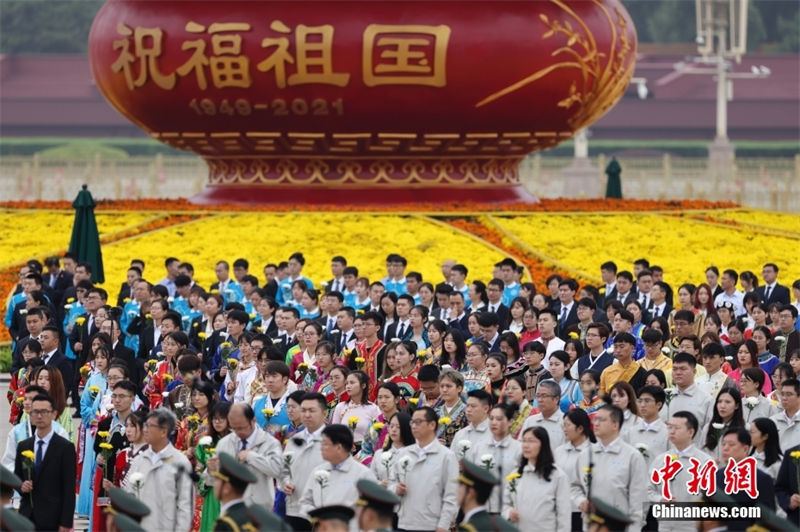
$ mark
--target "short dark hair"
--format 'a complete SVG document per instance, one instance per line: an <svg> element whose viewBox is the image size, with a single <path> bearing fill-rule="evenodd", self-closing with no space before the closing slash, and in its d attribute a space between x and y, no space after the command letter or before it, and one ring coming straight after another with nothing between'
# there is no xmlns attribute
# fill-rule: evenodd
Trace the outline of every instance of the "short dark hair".
<svg viewBox="0 0 800 532"><path fill-rule="evenodd" d="M434 364L425 364L419 370L417 378L419 382L438 382L440 371L438 366Z"/></svg>
<svg viewBox="0 0 800 532"><path fill-rule="evenodd" d="M613 343L615 344L620 343L627 343L634 346L636 345L636 337L629 333L624 332L620 332L615 335Z"/></svg>
<svg viewBox="0 0 800 532"><path fill-rule="evenodd" d="M468 275L468 271L467 267L462 264L456 264L451 267L451 272L454 271L466 276Z"/></svg>
<svg viewBox="0 0 800 532"><path fill-rule="evenodd" d="M479 400L484 406L490 406L492 402L492 397L486 390L482 389L477 389L471 391L467 393L468 398L475 398Z"/></svg>
<svg viewBox="0 0 800 532"><path fill-rule="evenodd" d="M422 406L424 407L419 407L416 411L422 412L425 414L425 418L426 422L432 422L438 424L439 417L435 410L431 407L427 406Z"/></svg>
<svg viewBox="0 0 800 532"><path fill-rule="evenodd" d="M664 404L666 400L666 395L663 389L659 386L648 385L650 386L644 386L638 390L638 397L640 397L644 394L648 394L652 396L655 402L658 403Z"/></svg>
<svg viewBox="0 0 800 532"><path fill-rule="evenodd" d="M477 320L480 327L499 327L499 318L496 313L488 312L482 312L478 314Z"/></svg>
<svg viewBox="0 0 800 532"><path fill-rule="evenodd" d="M664 336L661 331L651 328L647 328L642 334L641 338L644 343L663 343L664 339Z"/></svg>
<svg viewBox="0 0 800 532"><path fill-rule="evenodd" d="M680 411L673 414L672 413L672 417L676 417L685 419L687 425L693 432L693 437L696 435L699 429L699 423L696 416L692 412L686 411ZM664 393L662 390L662 394Z"/></svg>
<svg viewBox="0 0 800 532"><path fill-rule="evenodd" d="M679 352L674 356L673 360L673 364L678 363L684 362L689 364L692 368L696 367L697 363L697 359L692 355L688 353L684 352Z"/></svg>
<svg viewBox="0 0 800 532"><path fill-rule="evenodd" d="M724 432L723 437L727 436L731 434L735 434L739 443L747 446L751 446L752 442L749 430L743 427L730 427Z"/></svg>
<svg viewBox="0 0 800 532"><path fill-rule="evenodd" d="M132 382L128 380L122 380L115 383L112 388L114 391L119 389L124 390L130 393L135 397L138 391L137 386Z"/></svg>
<svg viewBox="0 0 800 532"><path fill-rule="evenodd" d="M633 281L633 277L632 273L626 270L624 270L617 273L617 278L623 278L632 283Z"/></svg>
<svg viewBox="0 0 800 532"><path fill-rule="evenodd" d="M322 432L322 435L328 437L334 445L341 445L343 449L349 453L353 447L354 439L352 431L346 426L342 424L332 424L325 427ZM304 398L306 401L308 398Z"/></svg>
<svg viewBox="0 0 800 532"><path fill-rule="evenodd" d="M334 256L331 260L331 262L335 262L339 263L344 266L347 266L347 262L346 258L340 255L336 255L338 256Z"/></svg>
<svg viewBox="0 0 800 532"><path fill-rule="evenodd" d="M232 310L228 312L226 319L231 319L245 325L249 323L249 315L245 311L241 310Z"/></svg>
<svg viewBox="0 0 800 532"><path fill-rule="evenodd" d="M602 264L601 263L600 269L602 270L606 270L611 271L616 274L618 270L618 268L616 264L612 261L607 261Z"/></svg>
<svg viewBox="0 0 800 532"><path fill-rule="evenodd" d="M612 422L618 423L620 430L624 420L623 411L618 407L612 404L606 403L597 410L604 410L608 412Z"/></svg>
<svg viewBox="0 0 800 532"><path fill-rule="evenodd" d="M45 401L49 403L52 409L55 409L55 402L53 398L49 395L45 393L38 393L32 400L32 402L43 401Z"/></svg>
<svg viewBox="0 0 800 532"><path fill-rule="evenodd" d="M690 310L679 310L674 314L673 320L679 320L686 321L691 324L694 323L694 313Z"/></svg>
<svg viewBox="0 0 800 532"><path fill-rule="evenodd" d="M302 400L303 402L308 401L317 401L323 411L326 411L327 407L327 401L324 395L320 393L316 392L309 392L304 395Z"/></svg>
<svg viewBox="0 0 800 532"><path fill-rule="evenodd" d="M712 342L705 345L702 349L702 356L719 356L723 359L726 355L724 347L718 343Z"/></svg>
<svg viewBox="0 0 800 532"><path fill-rule="evenodd" d="M274 374L278 374L284 377L290 377L290 370L288 366L283 362L275 360L270 360L267 364L265 371L266 375Z"/></svg>
<svg viewBox="0 0 800 532"><path fill-rule="evenodd" d="M738 274L735 270L731 269L728 269L724 270L723 275L727 274L733 281L734 283L738 282ZM749 438L749 434L748 432L748 436Z"/></svg>

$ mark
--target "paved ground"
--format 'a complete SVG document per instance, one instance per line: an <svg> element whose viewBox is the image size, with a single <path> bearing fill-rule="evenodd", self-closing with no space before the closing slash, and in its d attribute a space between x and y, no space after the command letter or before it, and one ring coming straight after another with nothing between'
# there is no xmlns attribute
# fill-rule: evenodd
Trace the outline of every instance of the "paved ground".
<svg viewBox="0 0 800 532"><path fill-rule="evenodd" d="M12 428L9 422L10 409L8 401L5 398L8 390L10 379L10 374L4 373L0 375L0 441L4 451L8 434ZM81 519L76 516L74 526L76 532L84 531L88 529L88 519Z"/></svg>

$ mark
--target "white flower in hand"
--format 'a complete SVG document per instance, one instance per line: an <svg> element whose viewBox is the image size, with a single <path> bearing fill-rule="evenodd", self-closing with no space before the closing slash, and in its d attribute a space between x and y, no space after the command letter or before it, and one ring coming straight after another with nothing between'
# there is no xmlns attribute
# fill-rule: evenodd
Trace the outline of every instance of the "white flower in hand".
<svg viewBox="0 0 800 532"><path fill-rule="evenodd" d="M199 439L198 444L200 446L211 446L213 442L211 436L204 436Z"/></svg>

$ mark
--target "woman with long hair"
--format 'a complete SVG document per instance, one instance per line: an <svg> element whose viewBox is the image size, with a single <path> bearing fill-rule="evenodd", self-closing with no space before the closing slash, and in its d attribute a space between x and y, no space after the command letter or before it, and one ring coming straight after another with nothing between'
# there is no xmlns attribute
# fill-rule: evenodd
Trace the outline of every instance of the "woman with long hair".
<svg viewBox="0 0 800 532"><path fill-rule="evenodd" d="M231 407L231 403L220 402L215 404L211 409L207 435L211 440L211 446L197 446L195 450L196 465L195 469L199 472L204 472L207 467L207 459L214 455L208 450L215 448L221 439L231 432L227 419ZM220 513L220 502L213 491L213 482L207 485L204 479L208 476L202 474L198 484L198 497L202 497L201 515L202 517L199 528L200 532L210 532L214 530L214 524Z"/></svg>
<svg viewBox="0 0 800 532"><path fill-rule="evenodd" d="M328 422L332 423L335 408L340 404L349 400L348 387L348 378L351 372L346 366L336 365L330 370L328 381L318 391L325 396L328 407Z"/></svg>
<svg viewBox="0 0 800 532"><path fill-rule="evenodd" d="M468 297L470 301L469 311L474 312L483 310L488 304L487 288L485 282L478 280L474 280L469 286L468 293Z"/></svg>
<svg viewBox="0 0 800 532"><path fill-rule="evenodd" d="M600 375L596 370L587 369L578 377L583 398L576 404L576 408L583 410L592 418L595 412L602 406L606 404L603 397L599 396Z"/></svg>
<svg viewBox="0 0 800 532"><path fill-rule="evenodd" d="M386 337L389 326L396 322L399 319L396 312L397 296L394 292L388 291L381 296L380 303L380 312L384 318L383 328L378 336L388 343L391 339Z"/></svg>
<svg viewBox="0 0 800 532"><path fill-rule="evenodd" d="M81 397L80 406L81 423L79 431L78 456L78 463L81 468L80 475L80 486L77 499L75 512L79 515L88 515L91 509L92 497L91 485L94 477L95 456L94 443L95 437L91 424L99 407L100 402L107 389L107 375L112 352L104 342L95 347L93 339L93 348L90 363L93 367L93 373L87 380Z"/></svg>
<svg viewBox="0 0 800 532"><path fill-rule="evenodd" d="M752 339L756 344L758 355L758 359L759 365L767 374L771 374L775 367L780 361L777 356L771 353L769 349L770 341L772 337L770 330L767 326L762 325L754 328L752 334Z"/></svg>
<svg viewBox="0 0 800 532"><path fill-rule="evenodd" d="M707 430L704 451L714 457L719 464L722 459L722 437L726 430L733 428L745 427L744 419L742 409L742 399L738 390L734 388L729 387L721 389L718 394L714 405L713 414Z"/></svg>
<svg viewBox="0 0 800 532"><path fill-rule="evenodd" d="M524 359L521 355L519 338L516 333L506 331L502 333L499 340L499 348L501 353L506 357L505 370L507 374L515 374L519 372L524 365Z"/></svg>
<svg viewBox="0 0 800 532"><path fill-rule="evenodd" d="M45 365L40 367L32 374L31 383L39 386L45 389L54 401L55 419L68 432L70 441L75 442L77 434L73 425L72 416L70 411L67 407L66 398L66 388L60 371L55 366L49 365Z"/></svg>
<svg viewBox="0 0 800 532"><path fill-rule="evenodd" d="M516 297L511 302L509 309L510 323L509 321L508 330L516 334L521 334L524 329L523 318L525 311L530 308L530 304L528 300L523 297Z"/></svg>
<svg viewBox="0 0 800 532"><path fill-rule="evenodd" d="M566 442L558 447L554 451L555 462L572 480L575 475L576 464L579 456L590 444L596 442L589 416L583 409L572 409L564 415L563 425ZM572 505L572 530L581 530L583 525L581 513L577 505ZM577 477L573 480L578 481Z"/></svg>
<svg viewBox="0 0 800 532"><path fill-rule="evenodd" d="M619 381L610 388L610 397L613 405L619 407L623 412L623 420L620 435L627 441L630 430L642 422L638 414L638 406L636 393L633 388L628 382L623 381Z"/></svg>
<svg viewBox="0 0 800 532"><path fill-rule="evenodd" d="M463 335L458 329L451 329L444 335L443 346L443 350L440 359L439 367L443 368L446 365L459 372L466 367L466 347Z"/></svg>
<svg viewBox="0 0 800 532"><path fill-rule="evenodd" d="M396 348L396 361L398 366L398 370L388 381L397 384L400 389L402 399L399 408L403 408L408 404L408 400L420 389L420 384L418 378L416 349L417 345L412 340L406 340L399 342Z"/></svg>
<svg viewBox="0 0 800 532"><path fill-rule="evenodd" d="M776 425L771 419L764 417L760 417L754 419L749 425L752 447L750 455L755 457L758 467L769 474L775 481L779 472L783 456L780 445L779 434Z"/></svg>
<svg viewBox="0 0 800 532"><path fill-rule="evenodd" d="M517 526L521 530L544 530L558 532L569 532L572 528L570 489L570 481L566 473L555 463L548 433L543 427L530 427L522 434L522 458L516 473L516 478L506 479L503 491L504 499L502 515ZM536 497L523 496L534 493ZM514 489L509 485L514 482Z"/></svg>
<svg viewBox="0 0 800 532"><path fill-rule="evenodd" d="M768 399L764 396L762 392L765 380L764 372L757 368L752 367L744 369L739 383L744 409L744 416L746 424L760 417L770 417L778 413L778 408Z"/></svg>
<svg viewBox="0 0 800 532"><path fill-rule="evenodd" d="M399 411L400 391L399 387L395 383L389 382L383 382L378 388L376 399L376 403L380 411L378 415L370 424L363 438L361 447L355 458L364 465L370 465L376 450L382 448L388 432L388 421Z"/></svg>
<svg viewBox="0 0 800 532"><path fill-rule="evenodd" d="M370 392L369 385L369 377L362 371L357 370L348 374L346 378L346 392L348 396L347 400L339 403L334 409L332 417L332 423L349 425L352 429L356 446L356 454L360 449L362 441L369 428L371 421L379 417L381 411L378 406L369 401Z"/></svg>
<svg viewBox="0 0 800 532"><path fill-rule="evenodd" d="M383 447L376 452L370 466L370 468L378 481L385 487L388 485L390 471L397 460L399 456L399 451L403 448L414 444L415 440L411 431L411 416L404 412L398 412L391 417L388 426L388 435L384 443Z"/></svg>
<svg viewBox="0 0 800 532"><path fill-rule="evenodd" d="M737 368L731 371L727 376L739 385L742 377L742 371L748 367L760 368L758 361L758 347L754 340L745 340L738 349L737 354ZM762 392L767 395L772 392L772 385L768 374L764 372L765 377Z"/></svg>
<svg viewBox="0 0 800 532"><path fill-rule="evenodd" d="M338 362L335 345L331 342L326 340L322 340L315 346L315 362L309 366L309 371L306 372L298 388L310 392L318 392L329 383L331 370L336 367Z"/></svg>
<svg viewBox="0 0 800 532"><path fill-rule="evenodd" d="M479 389L490 390L490 380L486 370L486 361L489 349L487 344L480 342L476 342L469 346L467 350L467 369L462 373L465 381L464 388L466 393Z"/></svg>
<svg viewBox="0 0 800 532"><path fill-rule="evenodd" d="M693 295L693 306L695 310L696 317L695 321L698 322L697 318L717 313L714 304L714 296L710 285L706 283L701 283L696 289Z"/></svg>
<svg viewBox="0 0 800 532"><path fill-rule="evenodd" d="M290 364L290 379L297 383L298 387L307 391L311 391L316 380L312 373L316 373L318 367L316 358L317 346L320 342L323 336L323 327L317 322L308 320L301 330L304 343L304 348L293 355ZM301 336L298 331L298 338ZM307 389L303 386L310 386Z"/></svg>
<svg viewBox="0 0 800 532"><path fill-rule="evenodd" d="M506 360L505 356L496 353L488 356L486 363L487 376L489 376L491 389L491 394L493 398L493 402L497 403L504 394L506 378L504 375Z"/></svg>
<svg viewBox="0 0 800 532"><path fill-rule="evenodd" d="M416 305L411 308L408 315L410 331L406 335L409 340L415 344L416 348L414 351L415 357L419 352L423 352L427 357L427 351L431 344L425 325L428 317L428 312L427 308L421 305Z"/></svg>
<svg viewBox="0 0 800 532"><path fill-rule="evenodd" d="M443 351L444 338L447 332L447 325L443 320L435 319L427 322L427 332L430 345L426 351L424 360L422 360L422 364L435 364L439 365Z"/></svg>

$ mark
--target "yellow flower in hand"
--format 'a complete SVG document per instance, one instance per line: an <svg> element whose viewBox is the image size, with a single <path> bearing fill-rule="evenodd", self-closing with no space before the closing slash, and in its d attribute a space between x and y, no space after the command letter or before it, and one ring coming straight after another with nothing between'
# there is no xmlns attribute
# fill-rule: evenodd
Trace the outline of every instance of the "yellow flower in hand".
<svg viewBox="0 0 800 532"><path fill-rule="evenodd" d="M97 434L98 437L105 439L109 437L109 431L98 431Z"/></svg>
<svg viewBox="0 0 800 532"><path fill-rule="evenodd" d="M113 445L109 443L105 442L103 442L99 444L99 446L100 448L106 450L113 450Z"/></svg>
<svg viewBox="0 0 800 532"><path fill-rule="evenodd" d="M26 451L22 451L21 455L26 459L32 461L36 460L35 459L35 455L33 451L31 450L24 450Z"/></svg>
<svg viewBox="0 0 800 532"><path fill-rule="evenodd" d="M442 425L448 425L451 423L451 419L449 417L445 416L444 416L439 419L439 424Z"/></svg>
<svg viewBox="0 0 800 532"><path fill-rule="evenodd" d="M87 318L81 317L80 317L76 319L76 324L80 326L81 326L85 323L86 319Z"/></svg>

